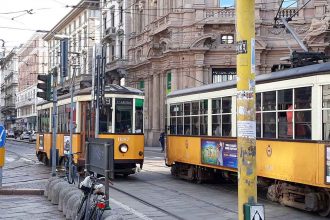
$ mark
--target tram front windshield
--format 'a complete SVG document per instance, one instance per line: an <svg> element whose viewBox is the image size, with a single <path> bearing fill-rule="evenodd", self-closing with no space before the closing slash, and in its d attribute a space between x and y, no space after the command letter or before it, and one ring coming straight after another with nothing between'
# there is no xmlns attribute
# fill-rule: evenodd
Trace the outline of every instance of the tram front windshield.
<svg viewBox="0 0 330 220"><path fill-rule="evenodd" d="M99 122L99 132L102 133L123 133L121 134L133 133L134 129L133 128L133 114L135 114L135 133L143 133L143 99L135 99L135 110L133 107L133 99L127 98L115 98L115 107L112 106L112 99L108 98L105 103L100 109ZM114 122L114 127L113 125Z"/></svg>
<svg viewBox="0 0 330 220"><path fill-rule="evenodd" d="M133 108L133 99L123 98L118 98L116 99L115 116L115 122L116 120L115 127L115 132L118 133L132 133L132 128Z"/></svg>

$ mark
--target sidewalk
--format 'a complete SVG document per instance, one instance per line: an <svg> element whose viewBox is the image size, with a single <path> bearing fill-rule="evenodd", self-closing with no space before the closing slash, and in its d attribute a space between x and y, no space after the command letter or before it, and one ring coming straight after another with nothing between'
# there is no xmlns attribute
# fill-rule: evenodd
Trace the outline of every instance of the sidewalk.
<svg viewBox="0 0 330 220"><path fill-rule="evenodd" d="M3 168L3 184L1 189L0 187L0 212L1 214L0 219L28 219L26 218L35 219L65 219L62 212L58 211L57 206L51 204L43 194L45 186L50 175L50 169L42 164L38 163L36 157L34 160L32 154L35 154L34 147L30 145L22 146L21 140L8 139L7 146L8 150L6 153L6 162ZM21 154L17 154L16 152L21 152ZM22 152L23 147L25 151Z"/></svg>

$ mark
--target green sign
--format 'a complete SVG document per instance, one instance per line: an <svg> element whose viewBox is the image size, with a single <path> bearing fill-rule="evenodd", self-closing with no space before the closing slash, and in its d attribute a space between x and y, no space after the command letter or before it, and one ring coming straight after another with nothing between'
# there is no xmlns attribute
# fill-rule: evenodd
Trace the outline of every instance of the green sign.
<svg viewBox="0 0 330 220"><path fill-rule="evenodd" d="M167 93L168 95L171 91L171 72L168 72L167 75Z"/></svg>

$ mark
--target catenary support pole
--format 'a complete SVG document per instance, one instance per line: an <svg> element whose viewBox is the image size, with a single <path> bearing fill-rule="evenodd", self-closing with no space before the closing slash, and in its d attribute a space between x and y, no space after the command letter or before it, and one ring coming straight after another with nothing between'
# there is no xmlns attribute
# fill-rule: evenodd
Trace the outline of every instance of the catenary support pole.
<svg viewBox="0 0 330 220"><path fill-rule="evenodd" d="M238 200L239 220L244 220L244 213L243 206L245 203L254 204L257 202L257 187L256 164L256 131L255 108L255 38L255 0L236 0L236 29L237 51L237 126L238 168Z"/></svg>
<svg viewBox="0 0 330 220"><path fill-rule="evenodd" d="M76 67L74 67L73 70L73 74L71 83L70 88L70 138L69 155L69 182L72 182L72 171L73 173L72 167L72 163L73 163L71 155L73 155L73 151L72 147L73 141L73 128L74 130L73 121L73 109L75 108L74 103L74 95L75 83L76 71Z"/></svg>
<svg viewBox="0 0 330 220"><path fill-rule="evenodd" d="M53 77L53 103L52 128L52 146L51 150L52 160L52 176L56 176L56 146L57 128L57 69L54 69L53 73L52 71Z"/></svg>

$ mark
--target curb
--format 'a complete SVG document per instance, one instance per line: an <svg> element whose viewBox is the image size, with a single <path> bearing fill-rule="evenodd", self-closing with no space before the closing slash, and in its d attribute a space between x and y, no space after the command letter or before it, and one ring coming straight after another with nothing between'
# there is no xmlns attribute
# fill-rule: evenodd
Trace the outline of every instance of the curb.
<svg viewBox="0 0 330 220"><path fill-rule="evenodd" d="M35 142L31 142L23 140L15 139L11 138L7 138L7 141L18 142L30 144L34 144L37 142L33 141Z"/></svg>
<svg viewBox="0 0 330 220"><path fill-rule="evenodd" d="M0 195L38 195L40 196L44 194L44 190L42 189L0 189Z"/></svg>

